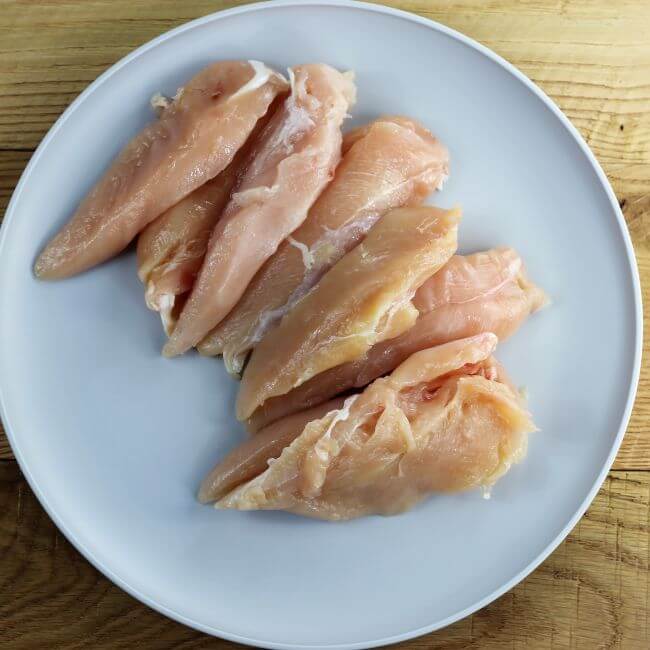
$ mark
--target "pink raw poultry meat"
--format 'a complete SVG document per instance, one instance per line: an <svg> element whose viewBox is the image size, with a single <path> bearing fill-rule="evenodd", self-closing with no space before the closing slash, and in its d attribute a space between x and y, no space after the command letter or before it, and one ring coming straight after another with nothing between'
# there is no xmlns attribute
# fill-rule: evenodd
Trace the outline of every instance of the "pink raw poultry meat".
<svg viewBox="0 0 650 650"><path fill-rule="evenodd" d="M224 496L219 496L225 490L203 491L203 501L218 498L216 507L243 510L286 510L301 515L330 520L349 519L372 514L392 515L407 510L431 493L460 491L478 487L488 489L526 454L527 434L536 428L518 393L510 384L498 363L490 355L498 342L495 334L487 333L415 353L387 377L378 379L359 394L348 398L342 407L334 409L305 425L294 415L295 437L278 456L267 456L267 466L260 471L260 462L253 462L237 476L237 480L256 475L233 488L235 476L231 474ZM255 444L254 437L238 461L238 468L247 467L245 460L266 455ZM210 480L218 487L220 473L232 466L227 464L214 469ZM291 422L284 428L278 422L275 427L283 432L283 443L290 440Z"/></svg>
<svg viewBox="0 0 650 650"><path fill-rule="evenodd" d="M376 223L362 242L343 257L327 272L313 290L294 306L275 329L271 330L254 350L244 373L237 400L237 417L241 420L249 418L255 410L272 397L285 394L317 375L335 366L364 357L373 344L396 337L411 328L419 315L411 301L418 288L450 259L457 247L457 230L461 215L460 209L445 210L429 206L393 209Z"/></svg>
<svg viewBox="0 0 650 650"><path fill-rule="evenodd" d="M126 146L104 175L82 202L73 217L47 245L37 260L34 269L37 276L44 279L59 279L76 274L109 259L124 249L145 226L173 205L225 169L278 94L286 91L287 85L282 76L258 62L235 61L215 63L196 75L162 112L160 118L148 126Z"/></svg>
<svg viewBox="0 0 650 650"><path fill-rule="evenodd" d="M253 276L287 236L303 222L310 207L332 177L341 153L341 125L355 99L355 87L350 73L341 73L323 64L297 66L290 71L293 92L262 134L251 163L211 237L203 265L170 339L162 352L168 356L180 354L199 343L210 330L222 320L239 300Z"/></svg>
<svg viewBox="0 0 650 650"><path fill-rule="evenodd" d="M467 256L455 256L417 291L412 301L419 312L419 317L412 328L398 337L375 344L363 358L340 365L319 374L287 394L269 399L254 414L247 423L249 430L256 431L281 417L323 402L341 392L362 387L378 377L389 372L412 354L422 349L488 331L495 332L501 341L514 333L528 316L543 307L548 301L543 291L528 280L520 257L513 249L499 248Z"/></svg>
<svg viewBox="0 0 650 650"><path fill-rule="evenodd" d="M203 480L199 493L199 500L206 503L222 497L233 488L265 470L269 459L278 457L282 451L310 421L320 418L330 411L341 408L344 403L344 398L337 398L319 406L297 413L277 421L237 447L221 461L215 469Z"/></svg>
<svg viewBox="0 0 650 650"><path fill-rule="evenodd" d="M358 243L381 216L393 208L418 205L433 191L441 187L448 174L448 153L446 148L423 127L415 121L402 117L382 117L347 134L343 141L343 158L336 170L334 179L311 208L305 221L278 249L253 278L242 298L229 314L198 346L200 353L209 356L223 354L227 370L234 374L240 374L247 354L296 302L312 288L329 268Z"/></svg>
<svg viewBox="0 0 650 650"><path fill-rule="evenodd" d="M275 102L265 116L260 119L246 142L239 150L226 169L151 222L139 235L137 249L138 274L145 287L145 296L147 307L160 313L165 332L170 335L203 261L210 237L250 159L251 152L259 135L276 109Z"/></svg>

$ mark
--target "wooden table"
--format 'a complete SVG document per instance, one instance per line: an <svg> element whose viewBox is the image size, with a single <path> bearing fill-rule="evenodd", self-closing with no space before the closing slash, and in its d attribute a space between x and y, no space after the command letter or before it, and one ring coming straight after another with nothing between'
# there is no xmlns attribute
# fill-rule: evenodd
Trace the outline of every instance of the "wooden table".
<svg viewBox="0 0 650 650"><path fill-rule="evenodd" d="M650 3L646 0L536 0L396 0L388 4L416 12L466 33L510 60L541 86L559 104L592 147L614 186L632 235L646 298L650 280ZM637 401L624 443L608 479L586 515L559 549L525 581L490 606L446 629L402 645L411 648L649 648L650 545L650 364L643 367ZM0 0L0 198L2 213L30 154L66 106L100 73L137 46L180 23L241 2L222 0ZM98 573L60 534L35 499L16 464L0 427L0 645L7 648L106 648L133 647L162 648L235 647L172 622L131 598Z"/></svg>

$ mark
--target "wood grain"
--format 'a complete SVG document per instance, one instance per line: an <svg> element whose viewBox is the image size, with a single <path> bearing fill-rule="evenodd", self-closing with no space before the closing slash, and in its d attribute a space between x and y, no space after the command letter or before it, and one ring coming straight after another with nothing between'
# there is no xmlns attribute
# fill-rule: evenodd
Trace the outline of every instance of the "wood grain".
<svg viewBox="0 0 650 650"><path fill-rule="evenodd" d="M650 500L650 474L646 472L613 472L583 519L568 538L540 568L510 592L481 611L441 631L399 646L415 650L429 648L497 650L503 648L648 648L650 643L648 628ZM0 463L0 557L12 559L0 565L0 646L14 649L55 648L233 648L241 646L209 638L160 616L110 583L73 549L43 511L13 463Z"/></svg>
<svg viewBox="0 0 650 650"><path fill-rule="evenodd" d="M479 40L519 66L558 102L597 152L602 164L611 164L612 180L636 185L637 191L643 191L649 178L650 126L645 118L650 107L650 47L646 30L638 29L650 19L650 6L642 1L624 3L625 9L607 9L605 0L562 2L475 1L435 2L428 0L400 0L387 3L436 19ZM169 28L221 8L244 4L225 0L179 2L172 0L134 2L105 0L78 0L74 2L45 2L41 0L4 0L2 7L2 38L0 42L0 148L33 149L69 102L112 63L136 47Z"/></svg>
<svg viewBox="0 0 650 650"><path fill-rule="evenodd" d="M468 34L503 55L539 84L562 108L592 147L615 189L633 239L646 302L650 285L650 3L643 0L420 0L392 0L386 4L416 12ZM613 471L585 517L558 550L524 582L484 610L442 631L399 646L407 648L586 648L650 648L648 625L650 594L650 471ZM186 21L243 1L219 0L0 0L0 215L4 214L10 195L34 148L67 105L97 76L124 55L158 34ZM65 541L36 501L12 457L0 425L0 559L0 646L10 648L58 647L63 648L228 648L236 645L213 639L172 622L142 605L108 582ZM625 441L614 466L619 470L650 470L650 364L644 364L636 403ZM650 354L650 322L645 322L644 355Z"/></svg>

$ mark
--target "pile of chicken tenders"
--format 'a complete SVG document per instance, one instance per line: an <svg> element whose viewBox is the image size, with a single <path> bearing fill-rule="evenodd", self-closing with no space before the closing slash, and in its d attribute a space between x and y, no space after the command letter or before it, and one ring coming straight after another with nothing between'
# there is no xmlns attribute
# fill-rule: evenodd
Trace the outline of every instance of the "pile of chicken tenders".
<svg viewBox="0 0 650 650"><path fill-rule="evenodd" d="M80 273L115 256L137 239L137 262L148 308L159 312L167 338L162 353L170 358L196 348L202 356L222 356L228 372L241 379L235 413L252 435L214 468L201 485L198 498L219 508L284 510L329 521L403 512L433 493L489 488L526 454L528 434L536 429L524 399L492 355L499 341L513 334L528 316L548 303L545 293L528 279L520 256L511 248L496 248L466 256L456 255L462 211L423 205L429 195L441 189L449 174L449 151L423 125L405 116L386 116L344 134L341 129L357 98L354 75L323 64L296 65L285 76L258 61L222 61L203 69L170 99L157 94L152 101L158 117L128 144L37 259L33 271L40 279L59 279Z"/></svg>

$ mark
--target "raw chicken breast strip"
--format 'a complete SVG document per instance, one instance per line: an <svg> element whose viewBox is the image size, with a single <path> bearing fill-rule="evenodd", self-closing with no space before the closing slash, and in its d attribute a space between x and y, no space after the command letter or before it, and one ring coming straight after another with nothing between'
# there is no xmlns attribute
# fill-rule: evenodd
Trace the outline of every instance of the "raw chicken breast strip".
<svg viewBox="0 0 650 650"><path fill-rule="evenodd" d="M208 356L223 354L227 371L240 375L247 354L296 302L312 288L327 270L358 243L377 220L389 210L406 205L419 205L433 190L440 189L448 174L448 150L417 122L401 117L383 117L346 135L343 141L343 158L336 170L334 179L311 209L304 223L285 241L254 277L243 296L230 313L198 346L199 352Z"/></svg>
<svg viewBox="0 0 650 650"><path fill-rule="evenodd" d="M287 236L303 222L310 207L332 177L341 153L341 125L355 99L355 88L351 73L341 73L323 64L297 66L290 71L292 92L281 110L276 113L262 134L251 163L211 237L203 265L170 339L162 351L167 357L181 354L201 341L209 331L221 321L239 300L253 276Z"/></svg>
<svg viewBox="0 0 650 650"><path fill-rule="evenodd" d="M499 248L467 256L455 256L439 271L420 287L412 302L421 314L412 328L396 338L381 342L372 347L363 358L337 366L319 374L287 394L271 398L264 403L247 422L247 428L253 432L280 418L323 402L342 392L363 387L375 379L391 371L412 354L420 350L484 332L494 332L501 341L513 334L528 316L545 306L548 300L544 292L528 280L520 257L512 248Z"/></svg>
<svg viewBox="0 0 650 650"><path fill-rule="evenodd" d="M260 62L228 61L213 64L195 76L162 112L160 118L149 125L126 146L104 175L82 202L73 217L47 245L37 260L34 269L36 275L43 279L56 279L71 276L107 260L123 250L145 226L188 194L225 169L277 95L287 89L286 79Z"/></svg>
<svg viewBox="0 0 650 650"><path fill-rule="evenodd" d="M235 487L263 472L268 465L268 460L278 457L284 448L289 445L308 423L323 416L330 411L339 409L343 406L345 399L340 397L318 406L284 418L267 427L257 435L244 442L227 455L203 481L199 491L199 500L204 503L214 501L224 496Z"/></svg>
<svg viewBox="0 0 650 650"><path fill-rule="evenodd" d="M268 467L253 478L233 489L217 501L216 508L282 510L326 520L344 520L372 514L391 515L407 510L431 493L460 491L479 487L487 490L516 463L525 456L528 434L536 429L517 391L513 389L498 363L490 356L497 343L497 337L489 332L418 352L410 357L388 377L378 379L360 394L348 398L341 409L332 411L301 428L301 422L296 421L295 438L279 455L267 457ZM266 453L254 448L255 437L237 463L240 467L261 465L252 458ZM220 473L228 469L228 464L215 468L211 474L213 483L218 486ZM283 430L283 442L290 439L289 426ZM203 500L213 496L204 492Z"/></svg>
<svg viewBox="0 0 650 650"><path fill-rule="evenodd" d="M204 257L209 238L230 197L236 178L237 162L233 161L226 170L182 200L148 225L139 235L137 248L138 276L145 286L145 300L148 308L160 313L165 333L170 336L187 294L191 289Z"/></svg>
<svg viewBox="0 0 650 650"><path fill-rule="evenodd" d="M411 328L419 314L410 301L423 282L445 264L456 250L460 209L449 211L427 206L392 210L376 223L362 242L340 260L255 348L243 376L237 401L237 418L243 421L268 399L286 393L318 374L334 366L363 357L372 346L381 341L395 337Z"/></svg>
<svg viewBox="0 0 650 650"><path fill-rule="evenodd" d="M138 236L137 255L139 279L145 284L145 300L149 308L160 313L165 333L169 336L200 268L214 227L224 210L238 181L245 170L257 138L274 112L275 102L265 116L259 120L245 144L240 148L226 169L151 222Z"/></svg>

